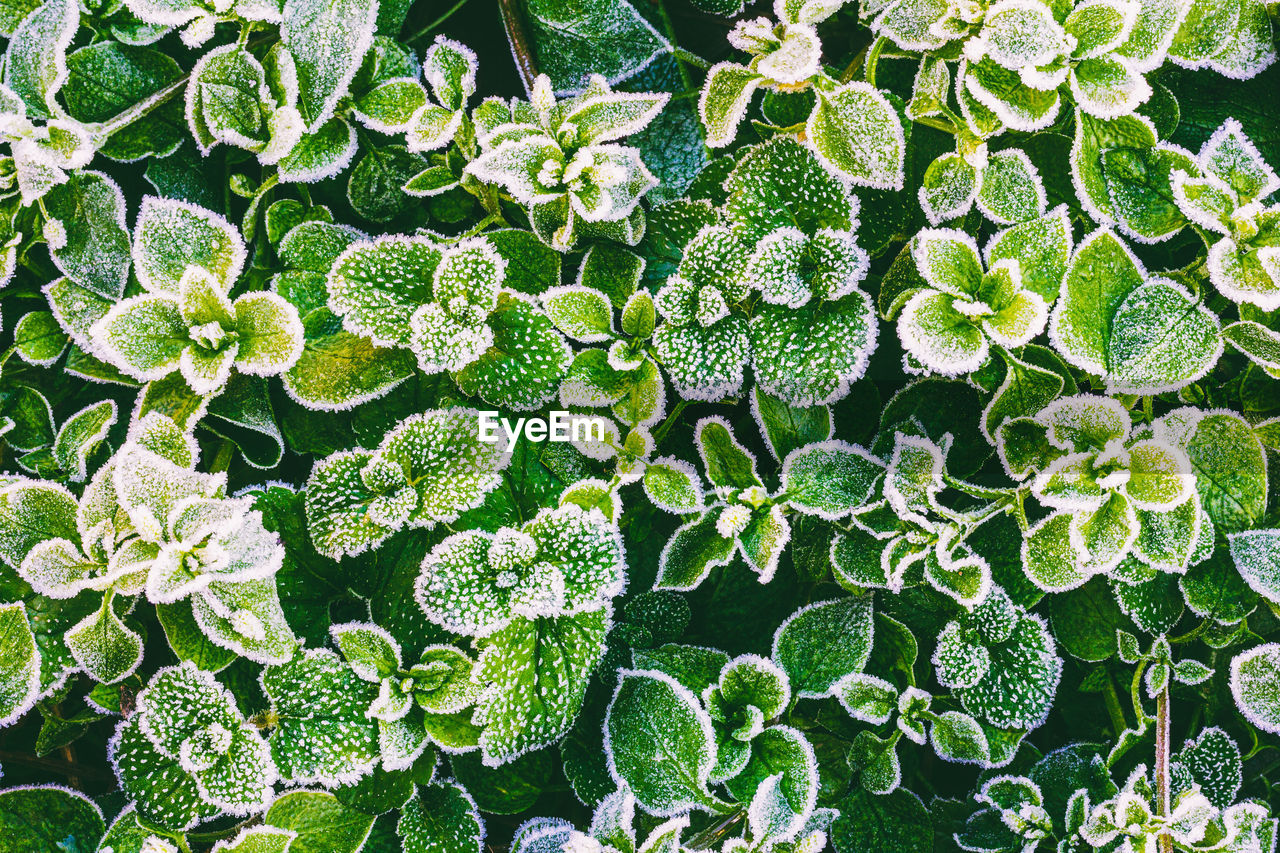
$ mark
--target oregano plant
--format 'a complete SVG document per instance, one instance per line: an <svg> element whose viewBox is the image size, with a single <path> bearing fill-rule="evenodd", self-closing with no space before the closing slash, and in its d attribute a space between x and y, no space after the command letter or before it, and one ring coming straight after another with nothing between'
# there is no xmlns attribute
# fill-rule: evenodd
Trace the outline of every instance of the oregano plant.
<svg viewBox="0 0 1280 853"><path fill-rule="evenodd" d="M1276 853L1280 822L1280 156L1276 4L1256 0L238 0L13 0L0 11L0 853Z"/></svg>

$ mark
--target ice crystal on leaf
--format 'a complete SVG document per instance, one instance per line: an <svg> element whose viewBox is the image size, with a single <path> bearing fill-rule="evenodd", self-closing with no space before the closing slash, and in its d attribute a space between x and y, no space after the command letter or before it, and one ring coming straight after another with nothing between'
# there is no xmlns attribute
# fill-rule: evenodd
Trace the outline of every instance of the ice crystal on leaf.
<svg viewBox="0 0 1280 853"><path fill-rule="evenodd" d="M552 246L564 251L575 245L581 223L615 222L630 217L643 195L657 183L635 148L616 142L645 128L666 103L668 95L614 92L603 78L593 77L584 93L564 101L555 100L550 79L542 74L535 83L531 102L513 102L511 117L481 137L486 151L466 168L478 180L503 186L517 201L527 206L536 231Z"/></svg>
<svg viewBox="0 0 1280 853"><path fill-rule="evenodd" d="M121 727L135 728L163 758L176 763L177 772L192 780L205 804L224 812L239 815L253 814L266 809L277 774L269 749L256 730L243 720L230 693L210 675L188 663L158 672L138 698L137 716ZM131 755L116 755L122 766L130 761ZM137 769L143 773L151 769L144 766Z"/></svg>
<svg viewBox="0 0 1280 853"><path fill-rule="evenodd" d="M1280 547L1273 456L1280 451L1280 215L1274 121L1275 10L1261 0L781 0L746 8L740 0L528 0L498 3L499 29L477 4L381 0L18 0L0 7L0 279L8 334L0 392L0 722L5 732L0 848L137 853L482 853L923 853L953 849L986 853L1271 853L1278 837L1267 748L1280 729Z"/></svg>
<svg viewBox="0 0 1280 853"><path fill-rule="evenodd" d="M356 553L377 545L402 526L432 528L436 523L451 521L466 510L475 507L497 484L498 475L511 461L502 444L481 442L477 411L458 408L435 410L409 417L387 433L376 451L339 451L318 463L312 473L306 501L308 526L318 551L333 557Z"/></svg>
<svg viewBox="0 0 1280 853"><path fill-rule="evenodd" d="M625 566L619 534L599 510L585 510L574 503L544 511L519 529L503 528L493 535L479 532L455 534L436 547L424 562L416 589L417 600L430 619L455 633L484 637L508 625L513 619L551 617L598 609L621 591L625 583Z"/></svg>

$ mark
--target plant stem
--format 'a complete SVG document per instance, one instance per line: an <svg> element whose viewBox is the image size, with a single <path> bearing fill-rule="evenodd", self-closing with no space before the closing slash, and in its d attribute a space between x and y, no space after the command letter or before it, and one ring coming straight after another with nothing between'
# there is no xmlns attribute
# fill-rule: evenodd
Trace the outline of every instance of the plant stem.
<svg viewBox="0 0 1280 853"><path fill-rule="evenodd" d="M470 0L458 0L451 7L430 23L425 26L403 40L404 42L409 43L416 41L426 35L431 33L467 4Z"/></svg>
<svg viewBox="0 0 1280 853"><path fill-rule="evenodd" d="M1127 725L1114 682L1109 671L1106 674L1104 699L1115 737L1119 738L1126 729Z"/></svg>
<svg viewBox="0 0 1280 853"><path fill-rule="evenodd" d="M1155 745L1155 776L1158 814L1163 818L1167 818L1171 810L1170 727L1170 716L1169 685L1167 680L1157 698ZM1174 853L1173 838L1165 832L1158 837L1159 853Z"/></svg>
<svg viewBox="0 0 1280 853"><path fill-rule="evenodd" d="M663 439L674 424L675 421L689 403L682 398L673 408L666 418L653 433L654 445L655 449L660 445Z"/></svg>
<svg viewBox="0 0 1280 853"><path fill-rule="evenodd" d="M526 32L520 10L516 7L515 0L499 0L499 5L505 30L511 47L516 67L528 97L532 98L534 83L538 75L533 51Z"/></svg>
<svg viewBox="0 0 1280 853"><path fill-rule="evenodd" d="M744 813L740 811L731 814L719 823L694 836L685 846L690 850L703 850L708 849L737 823L742 819Z"/></svg>
<svg viewBox="0 0 1280 853"><path fill-rule="evenodd" d="M887 39L882 36L876 39L869 47L865 61L864 78L867 83L874 87L876 86L876 72L879 56L887 43Z"/></svg>

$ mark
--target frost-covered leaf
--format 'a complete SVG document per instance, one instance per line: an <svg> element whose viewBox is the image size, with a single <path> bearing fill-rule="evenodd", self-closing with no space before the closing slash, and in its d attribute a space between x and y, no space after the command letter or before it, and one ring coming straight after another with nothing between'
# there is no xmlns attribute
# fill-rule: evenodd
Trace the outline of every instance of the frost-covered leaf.
<svg viewBox="0 0 1280 853"><path fill-rule="evenodd" d="M503 294L488 321L493 333L493 342L490 348L456 375L457 384L466 393L476 394L489 403L518 411L536 409L552 399L571 361L570 348L554 327L548 317L522 300Z"/></svg>
<svg viewBox="0 0 1280 853"><path fill-rule="evenodd" d="M1013 611L1010 619L1006 597L1002 606L997 600L986 606L979 606L968 619L981 630L998 630L999 640L990 640L985 644L991 657L987 673L974 686L957 690L965 710L980 719L1000 728L1035 728L1043 722L1053 702L1061 675L1062 663L1056 652L1053 640L1044 624L1037 617ZM1005 626L1011 626L1007 634Z"/></svg>
<svg viewBox="0 0 1280 853"><path fill-rule="evenodd" d="M1238 709L1248 722L1257 728L1274 734L1280 731L1280 645L1272 643L1258 646L1232 658L1230 673L1230 687Z"/></svg>
<svg viewBox="0 0 1280 853"><path fill-rule="evenodd" d="M548 316L558 329L574 340L586 343L596 343L613 338L613 312L608 298L601 292L590 287L572 286L549 290L542 295L543 304Z"/></svg>
<svg viewBox="0 0 1280 853"><path fill-rule="evenodd" d="M810 605L795 612L779 628L774 638L772 657L788 674L794 694L800 698L825 696L839 680L852 673L861 671L870 656L873 633L872 610L869 599L852 597Z"/></svg>
<svg viewBox="0 0 1280 853"><path fill-rule="evenodd" d="M723 537L717 527L718 514L715 510L706 512L677 529L664 546L660 560L658 576L655 586L659 589L688 590L697 587L713 567L726 565L732 558L736 547L735 539Z"/></svg>
<svg viewBox="0 0 1280 853"><path fill-rule="evenodd" d="M730 144L736 136L739 127L757 87L764 80L758 73L745 66L736 63L722 62L710 68L699 101L699 115L706 130L706 141L709 146L720 147Z"/></svg>
<svg viewBox="0 0 1280 853"><path fill-rule="evenodd" d="M129 235L125 226L125 204L123 195L115 182L104 174L88 170L81 170L74 173L67 183L52 188L42 201L49 215L61 223L66 236L65 244L50 251L51 257L64 274L103 296L115 297L124 289L130 263Z"/></svg>
<svg viewBox="0 0 1280 853"><path fill-rule="evenodd" d="M1269 600L1280 601L1280 530L1270 529L1266 530L1247 530L1229 533L1227 537L1231 556L1238 571L1251 588Z"/></svg>
<svg viewBox="0 0 1280 853"><path fill-rule="evenodd" d="M220 841L213 847L213 853L287 853L295 837L293 832L273 827L245 827L233 838Z"/></svg>
<svg viewBox="0 0 1280 853"><path fill-rule="evenodd" d="M750 322L750 336L757 381L764 390L795 406L809 406L834 402L846 396L853 382L862 377L875 347L877 330L874 305L863 292L856 289L849 295L832 302L811 302L799 309L763 304Z"/></svg>
<svg viewBox="0 0 1280 853"><path fill-rule="evenodd" d="M12 32L5 56L4 85L24 101L29 112L36 116L58 116L63 112L54 98L68 78L66 52L78 30L80 22L80 6L71 0L48 0L31 11Z"/></svg>
<svg viewBox="0 0 1280 853"><path fill-rule="evenodd" d="M881 92L865 82L851 82L829 92L819 92L817 105L806 124L806 131L816 150L826 163L854 184L879 189L902 189L906 141L901 120L896 109Z"/></svg>
<svg viewBox="0 0 1280 853"><path fill-rule="evenodd" d="M621 590L625 581L622 547L617 531L600 510L586 510L572 502L553 510L545 509L518 530L502 527L495 535L474 531L456 534L442 542L425 558L416 588L416 598L430 620L456 633L484 637L522 618L549 617L598 609Z"/></svg>
<svg viewBox="0 0 1280 853"><path fill-rule="evenodd" d="M529 7L531 34L537 49L539 68L549 75L556 91L578 91L588 84L588 69L614 83L636 74L669 49L668 41L626 0L594 0L589 5L581 6L558 0L536 0Z"/></svg>
<svg viewBox="0 0 1280 853"><path fill-rule="evenodd" d="M1203 792L1216 807L1225 809L1234 802L1243 782L1243 768L1239 746L1222 728L1210 727L1205 729L1195 738L1188 741L1178 753L1175 760L1188 770Z"/></svg>
<svg viewBox="0 0 1280 853"><path fill-rule="evenodd" d="M861 447L838 441L827 441L798 448L787 455L782 468L782 481L789 505L802 512L831 520L847 515L868 502L875 484L883 472L882 463Z"/></svg>
<svg viewBox="0 0 1280 853"><path fill-rule="evenodd" d="M666 817L695 807L720 812L721 804L708 790L708 779L715 760L715 738L711 721L694 695L669 676L655 671L623 671L606 718L606 750L610 773L621 784L627 784L641 806L652 814Z"/></svg>
<svg viewBox="0 0 1280 853"><path fill-rule="evenodd" d="M274 799L265 816L266 824L296 834L288 849L289 853L358 853L364 848L374 823L373 817L343 804L332 794L320 791L292 791Z"/></svg>
<svg viewBox="0 0 1280 853"><path fill-rule="evenodd" d="M276 768L266 744L256 731L241 719L233 697L209 674L188 663L159 671L138 698L139 729L161 755L177 761L179 771L190 776L204 801L221 810L240 815L254 814L265 809L276 777Z"/></svg>
<svg viewBox="0 0 1280 853"><path fill-rule="evenodd" d="M322 784L329 787L353 783L371 772L378 759L377 727L365 714L376 694L376 688L363 681L331 651L314 649L285 664L269 667L263 672L262 685L273 706L278 723L269 740L272 755L284 779L297 784Z"/></svg>
<svg viewBox="0 0 1280 853"><path fill-rule="evenodd" d="M455 782L445 780L424 787L403 807L396 828L406 853L482 853L485 834L485 828L475 802L463 787Z"/></svg>
<svg viewBox="0 0 1280 853"><path fill-rule="evenodd" d="M823 228L848 231L857 212L857 201L843 184L811 151L785 136L780 136L766 144L751 148L726 180L724 189L727 194L726 212L738 237L751 244L781 227L795 227L807 234L812 234Z"/></svg>
<svg viewBox="0 0 1280 853"><path fill-rule="evenodd" d="M95 850L106 829L101 809L91 800L80 792L54 785L14 787L0 792L0 824L6 827L5 843L15 851L21 850L25 853L60 853L67 850Z"/></svg>
<svg viewBox="0 0 1280 853"><path fill-rule="evenodd" d="M1230 412L1221 411L1208 413L1191 421L1193 427L1181 442L1190 461L1204 509L1216 526L1227 532L1241 530L1254 526L1264 511L1266 500L1266 457L1259 441L1242 418Z"/></svg>
<svg viewBox="0 0 1280 853"><path fill-rule="evenodd" d="M84 671L98 682L108 684L117 682L132 674L143 659L143 639L119 618L111 604L111 597L107 595L99 609L67 632L65 641L72 656Z"/></svg>
<svg viewBox="0 0 1280 853"><path fill-rule="evenodd" d="M643 483L646 495L654 505L669 512L686 514L700 510L703 506L704 496L701 480L693 466L672 456L655 460L644 468Z"/></svg>
<svg viewBox="0 0 1280 853"><path fill-rule="evenodd" d="M30 364L45 367L53 365L67 348L68 338L53 314L41 310L24 315L18 322L14 330L14 344L17 355L24 361Z"/></svg>
<svg viewBox="0 0 1280 853"><path fill-rule="evenodd" d="M18 720L34 703L41 686L40 672L41 657L28 619L26 605L22 602L0 604L0 637L4 651L0 659L0 726L7 726Z"/></svg>
<svg viewBox="0 0 1280 853"><path fill-rule="evenodd" d="M485 764L494 767L511 761L523 754L556 741L568 731L580 709L589 679L604 651L604 639L611 619L608 607L569 616L518 620L483 641L475 679L485 686L477 703L476 722L484 726L479 743Z"/></svg>
<svg viewBox="0 0 1280 853"><path fill-rule="evenodd" d="M338 100L346 94L347 89L372 41L376 22L377 4L371 0L286 0L283 6L282 40L292 57L297 76L298 108L307 130L313 132L332 116Z"/></svg>
<svg viewBox="0 0 1280 853"><path fill-rule="evenodd" d="M945 760L954 762L983 764L989 760L990 750L985 732L981 725L969 715L954 711L945 711L932 724L930 731L931 740L937 754Z"/></svg>
<svg viewBox="0 0 1280 853"><path fill-rule="evenodd" d="M135 274L145 289L153 293L178 296L180 283L189 266L199 266L213 276L223 292L229 290L239 276L246 260L246 248L238 230L218 214L196 205L176 200L145 196L133 232L133 258Z"/></svg>

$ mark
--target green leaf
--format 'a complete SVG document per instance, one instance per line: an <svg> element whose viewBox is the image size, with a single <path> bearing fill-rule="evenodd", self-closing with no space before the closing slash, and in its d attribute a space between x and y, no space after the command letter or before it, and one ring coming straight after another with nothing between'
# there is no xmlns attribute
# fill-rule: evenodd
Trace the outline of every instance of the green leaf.
<svg viewBox="0 0 1280 853"><path fill-rule="evenodd" d="M801 407L834 402L848 395L851 385L865 374L876 339L877 328L874 305L862 291L856 291L832 303L812 301L798 309L766 304L758 307L758 313L750 320L750 334L754 365L760 387L790 404Z"/></svg>
<svg viewBox="0 0 1280 853"><path fill-rule="evenodd" d="M79 4L70 0L47 0L22 20L10 37L5 57L3 83L25 102L28 111L36 117L59 116L62 110L54 98L67 80L66 52L78 30L80 21Z"/></svg>
<svg viewBox="0 0 1280 853"><path fill-rule="evenodd" d="M1153 148L1111 148L1101 153L1101 169L1113 212L1121 228L1130 235L1145 242L1163 240L1177 232L1188 223L1175 200L1172 188L1172 173L1179 170L1194 174L1198 170L1190 153L1172 146L1160 146Z"/></svg>
<svg viewBox="0 0 1280 853"><path fill-rule="evenodd" d="M120 681L132 674L143 660L143 639L119 618L111 604L111 596L106 596L99 609L67 632L65 642L73 658L90 677L101 683L110 684Z"/></svg>
<svg viewBox="0 0 1280 853"><path fill-rule="evenodd" d="M906 139L899 113L883 94L868 83L853 81L828 92L819 91L817 105L806 123L806 134L824 162L854 184L875 189L898 190L903 187Z"/></svg>
<svg viewBox="0 0 1280 853"><path fill-rule="evenodd" d="M297 361L283 375L284 387L291 398L308 409L320 411L341 411L383 397L414 373L414 358L408 351L377 347L369 339L342 329L342 320L325 307L314 309L303 321L303 347Z"/></svg>
<svg viewBox="0 0 1280 853"><path fill-rule="evenodd" d="M678 528L665 545L661 555L655 589L688 590L696 588L714 567L727 565L735 554L736 543L734 539L721 536L716 524L718 513L712 509Z"/></svg>
<svg viewBox="0 0 1280 853"><path fill-rule="evenodd" d="M5 844L15 851L21 850L25 853L63 853L68 850L94 850L105 833L106 827L101 810L93 801L79 792L57 786L15 788L0 792L0 823L6 827Z"/></svg>
<svg viewBox="0 0 1280 853"><path fill-rule="evenodd" d="M1280 334L1259 323L1251 321L1240 321L1229 325L1222 330L1223 338L1274 378L1280 375Z"/></svg>
<svg viewBox="0 0 1280 853"><path fill-rule="evenodd" d="M738 129L756 90L764 78L748 67L733 62L722 62L713 66L708 72L698 104L699 116L706 131L706 144L711 147L723 147L733 142L737 135Z"/></svg>
<svg viewBox="0 0 1280 853"><path fill-rule="evenodd" d="M283 778L295 783L349 784L370 773L378 759L377 728L365 713L375 697L377 689L363 681L331 651L313 648L289 663L266 668L262 677L263 689L271 700L278 723L269 740L272 754Z"/></svg>
<svg viewBox="0 0 1280 853"><path fill-rule="evenodd" d="M135 802L139 817L148 823L173 831L183 831L219 813L219 809L207 803L192 776L182 769L177 760L161 753L142 731L136 716L121 723L109 745L108 753L123 791Z"/></svg>
<svg viewBox="0 0 1280 853"><path fill-rule="evenodd" d="M298 106L307 130L313 132L332 116L338 101L344 95L373 39L378 4L369 0L285 0L283 11L282 41L292 57L297 72Z"/></svg>
<svg viewBox="0 0 1280 853"><path fill-rule="evenodd" d="M806 445L827 441L833 437L833 420L830 410L825 406L799 407L791 406L778 398L768 394L756 386L753 390L751 398L752 412L771 453L777 461L783 460L794 450Z"/></svg>
<svg viewBox="0 0 1280 853"><path fill-rule="evenodd" d="M189 602L181 602L174 604L156 606L156 614L170 647L180 661L190 661L203 670L214 672L224 669L237 659L236 653L213 643L196 622Z"/></svg>
<svg viewBox="0 0 1280 853"><path fill-rule="evenodd" d="M932 725L930 732L931 741L938 756L950 762L981 764L988 763L990 750L984 730L978 722L968 715L954 711L946 711L939 715Z"/></svg>
<svg viewBox="0 0 1280 853"><path fill-rule="evenodd" d="M255 152L264 149L271 135L269 105L260 101L260 94L266 86L266 72L254 56L237 45L226 45L207 52L197 63L188 82L187 117L191 133L203 155L220 142Z"/></svg>
<svg viewBox="0 0 1280 853"><path fill-rule="evenodd" d="M1062 285L1062 296L1053 313L1050 324L1050 334L1059 353L1074 365L1097 375L1105 375L1107 371L1112 320L1128 296L1142 286L1145 275L1127 246L1109 231L1099 230L1082 241L1072 257Z"/></svg>
<svg viewBox="0 0 1280 853"><path fill-rule="evenodd" d="M53 455L58 464L73 482L82 482L87 478L87 459L106 437L109 430L116 422L117 412L115 401L108 399L90 405L70 416L59 430L53 446Z"/></svg>
<svg viewBox="0 0 1280 853"><path fill-rule="evenodd" d="M1075 132L1070 155L1072 180L1080 203L1092 218L1104 224L1113 221L1113 211L1103 170L1102 153L1108 149L1119 148L1151 149L1158 143L1155 128L1149 120L1137 114L1123 116L1110 120L1096 118L1080 110L1076 110Z"/></svg>
<svg viewBox="0 0 1280 853"><path fill-rule="evenodd" d="M374 822L374 818L345 806L330 793L311 791L294 791L278 797L266 812L265 821L268 825L294 832L296 836L288 848L289 853L358 853L363 849Z"/></svg>
<svg viewBox="0 0 1280 853"><path fill-rule="evenodd" d="M0 559L15 569L20 567L31 549L45 540L56 539L80 541L76 526L77 503L68 490L56 484L18 481L0 490Z"/></svg>
<svg viewBox="0 0 1280 853"><path fill-rule="evenodd" d="M786 136L779 136L767 143L749 149L725 182L724 189L727 195L725 211L738 237L749 245L781 227L795 227L810 235L824 228L840 231L850 229L857 207L853 196L837 177L827 169L813 152Z"/></svg>
<svg viewBox="0 0 1280 853"><path fill-rule="evenodd" d="M846 516L866 504L883 472L882 462L861 447L837 440L829 440L798 448L787 455L782 467L782 482L788 504L803 513L833 520Z"/></svg>
<svg viewBox="0 0 1280 853"><path fill-rule="evenodd" d="M994 442L999 427L1008 420L1033 416L1059 396L1064 389L1065 382L1060 374L1031 363L1025 362L1005 351L1000 353L1006 367L1005 377L985 408L981 424L985 435Z"/></svg>
<svg viewBox="0 0 1280 853"><path fill-rule="evenodd" d="M811 815L816 802L819 783L817 761L812 746L802 733L790 726L770 726L751 742L751 758L742 770L725 784L740 801L750 801L749 820L757 826L768 827L768 832L784 839L794 837Z"/></svg>
<svg viewBox="0 0 1280 853"><path fill-rule="evenodd" d="M1265 451L1245 420L1229 412L1214 412L1194 420L1194 427L1182 442L1189 459L1204 509L1217 527L1228 533L1253 527L1265 512L1267 491Z"/></svg>
<svg viewBox="0 0 1280 853"><path fill-rule="evenodd" d="M207 209L182 201L145 196L133 232L133 257L135 274L145 289L153 293L178 296L180 282L189 266L198 266L211 273L223 292L229 290L239 276L246 258L246 249L240 234L226 219Z"/></svg>
<svg viewBox="0 0 1280 853"><path fill-rule="evenodd" d="M532 410L546 404L557 391L559 382L568 369L572 356L569 346L556 330L548 317L522 300L503 293L488 321L494 337L492 345L479 359L469 364L454 376L458 385L465 393L477 395L490 404L518 411Z"/></svg>
<svg viewBox="0 0 1280 853"><path fill-rule="evenodd" d="M1230 689L1238 710L1250 724L1259 729L1273 734L1280 733L1280 644L1273 643L1258 646L1233 658L1230 670Z"/></svg>
<svg viewBox="0 0 1280 853"><path fill-rule="evenodd" d="M56 249L51 248L50 255L60 270L68 277L103 296L116 297L124 290L130 263L129 235L125 227L125 204L123 195L114 180L98 172L82 170L74 173L66 183L51 189L42 201L51 219L59 221L66 235L66 242Z"/></svg>
<svg viewBox="0 0 1280 853"><path fill-rule="evenodd" d="M831 844L836 853L929 853L933 848L933 823L929 812L916 794L901 788L885 796L878 796L856 789L840 803L840 815L832 825L830 833Z"/></svg>
<svg viewBox="0 0 1280 853"><path fill-rule="evenodd" d="M290 152L280 159L278 166L279 180L302 183L313 183L336 176L346 169L354 157L357 150L357 136L355 128L342 118L334 117L325 122L312 132L304 133Z"/></svg>
<svg viewBox="0 0 1280 853"><path fill-rule="evenodd" d="M694 696L671 677L655 671L639 672L624 670L608 711L605 727L605 745L610 772L617 781L628 785L639 803L646 811L659 816L671 816L695 807L720 812L725 807L708 791L708 779L715 761L715 739L711 721Z"/></svg>
<svg viewBox="0 0 1280 853"><path fill-rule="evenodd" d="M1174 759L1189 771L1201 790L1216 807L1224 809L1234 802L1243 783L1243 767L1239 748L1233 739L1223 730L1215 726L1203 729L1197 737L1188 741Z"/></svg>
<svg viewBox="0 0 1280 853"><path fill-rule="evenodd" d="M873 636L872 608L869 598L850 597L806 606L792 614L779 628L774 638L772 657L789 676L794 695L799 698L817 698L827 695L838 681L848 675L862 670L870 656Z"/></svg>
<svg viewBox="0 0 1280 853"><path fill-rule="evenodd" d="M1227 535L1230 554L1239 573L1252 589L1270 601L1280 603L1280 529L1250 530L1234 532Z"/></svg>
<svg viewBox="0 0 1280 853"><path fill-rule="evenodd" d="M568 286L550 289L542 295L544 309L554 325L573 340L585 343L596 343L612 339L614 335L612 307L608 298L598 290L583 286Z"/></svg>
<svg viewBox="0 0 1280 853"><path fill-rule="evenodd" d="M245 827L232 839L220 841L213 847L213 853L287 853L295 837L292 832L273 827Z"/></svg>
<svg viewBox="0 0 1280 853"><path fill-rule="evenodd" d="M486 766L502 765L529 751L553 743L567 732L581 707L589 678L604 652L604 639L611 619L608 607L574 615L552 618L520 619L482 641L476 680L487 685L477 703L477 718L485 726L480 738L480 747Z"/></svg>
<svg viewBox="0 0 1280 853"><path fill-rule="evenodd" d="M410 318L415 310L432 299L432 279L442 256L440 249L428 239L388 236L372 242L361 242L352 246L337 259L328 275L329 307L342 317L345 328L355 334L370 338L376 346L408 346L410 339Z"/></svg>
<svg viewBox="0 0 1280 853"><path fill-rule="evenodd" d="M369 147L351 172L347 189L347 197L353 209L362 216L375 222L387 222L413 205L415 200L403 192L404 185L427 166L424 158L400 145L388 145L380 148ZM306 0L306 2L322 2L322 0Z"/></svg>
<svg viewBox="0 0 1280 853"><path fill-rule="evenodd" d="M704 503L704 495L701 480L693 466L682 460L671 457L657 459L646 466L643 475L643 486L646 495L655 506L666 511L678 514L686 514L702 510Z"/></svg>
<svg viewBox="0 0 1280 853"><path fill-rule="evenodd" d="M0 605L0 645L5 651L0 659L0 725L10 725L22 717L33 705L41 689L41 656L27 616L27 608L23 601Z"/></svg>
<svg viewBox="0 0 1280 853"><path fill-rule="evenodd" d="M648 65L660 54L670 49L668 42L627 0L590 0L586 3L574 3L567 0L530 0L525 6L538 69L548 75L556 91L580 90L587 85L586 70L614 82L628 78Z"/></svg>
<svg viewBox="0 0 1280 853"><path fill-rule="evenodd" d="M36 366L47 367L55 363L66 349L69 340L52 313L42 311L35 311L23 316L14 328L14 346L17 354L23 361Z"/></svg>
<svg viewBox="0 0 1280 853"><path fill-rule="evenodd" d="M402 809L396 829L406 853L482 853L485 829L475 802L462 785L446 781L425 786Z"/></svg>

